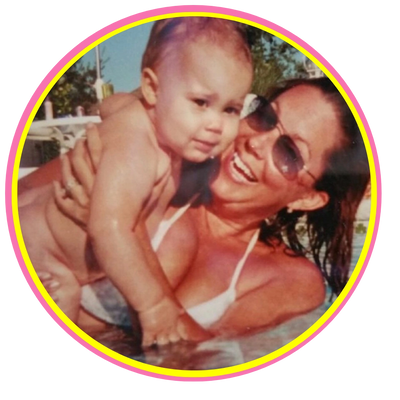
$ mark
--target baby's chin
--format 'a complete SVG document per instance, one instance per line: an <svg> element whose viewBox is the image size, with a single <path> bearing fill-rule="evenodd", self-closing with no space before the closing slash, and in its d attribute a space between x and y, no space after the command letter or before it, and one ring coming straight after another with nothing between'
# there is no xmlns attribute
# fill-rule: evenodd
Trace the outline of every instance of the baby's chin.
<svg viewBox="0 0 400 400"><path fill-rule="evenodd" d="M190 157L185 157L185 160L194 163L202 163L206 161L214 158L214 156L208 155L208 156Z"/></svg>
<svg viewBox="0 0 400 400"><path fill-rule="evenodd" d="M194 152L190 152L192 153L190 154L183 155L183 158L187 161L195 163L201 163L214 158L214 157L213 153L205 153L198 151Z"/></svg>

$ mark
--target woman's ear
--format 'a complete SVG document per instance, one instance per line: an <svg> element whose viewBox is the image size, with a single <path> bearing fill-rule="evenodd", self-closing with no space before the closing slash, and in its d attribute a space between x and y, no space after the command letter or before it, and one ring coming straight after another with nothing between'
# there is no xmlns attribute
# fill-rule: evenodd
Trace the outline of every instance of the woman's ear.
<svg viewBox="0 0 400 400"><path fill-rule="evenodd" d="M288 204L287 208L294 211L296 210L301 211L311 211L322 208L327 204L329 200L329 194L323 191L318 191L312 190L314 191L309 192L303 197Z"/></svg>
<svg viewBox="0 0 400 400"><path fill-rule="evenodd" d="M141 86L142 94L144 99L150 106L154 106L157 102L158 80L157 76L153 70L149 68L145 68L141 74Z"/></svg>

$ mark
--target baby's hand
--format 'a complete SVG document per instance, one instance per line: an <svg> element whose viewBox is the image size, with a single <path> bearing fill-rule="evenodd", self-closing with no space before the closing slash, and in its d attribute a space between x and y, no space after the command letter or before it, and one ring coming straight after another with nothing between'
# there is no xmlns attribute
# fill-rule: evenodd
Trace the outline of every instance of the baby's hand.
<svg viewBox="0 0 400 400"><path fill-rule="evenodd" d="M183 339L188 341L199 342L207 340L212 338L212 335L195 322L187 313L185 313L179 317L177 328L179 336Z"/></svg>
<svg viewBox="0 0 400 400"><path fill-rule="evenodd" d="M147 310L139 313L139 317L141 325L143 338L142 339L142 343L143 347L148 347L156 344L159 345L165 345L169 343L173 343L183 339L178 332L178 320L184 311L169 297L166 296L154 306Z"/></svg>
<svg viewBox="0 0 400 400"><path fill-rule="evenodd" d="M165 345L170 343L174 343L180 340L185 340L198 342L211 338L211 334L206 331L193 321L178 304L168 297L164 297L158 304L146 311L139 313L139 317L141 324L143 335L142 343L143 347L148 347L154 345Z"/></svg>

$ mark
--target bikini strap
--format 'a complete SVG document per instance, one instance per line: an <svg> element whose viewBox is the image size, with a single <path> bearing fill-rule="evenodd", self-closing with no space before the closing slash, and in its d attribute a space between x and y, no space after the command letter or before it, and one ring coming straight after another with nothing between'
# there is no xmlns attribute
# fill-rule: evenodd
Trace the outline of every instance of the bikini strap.
<svg viewBox="0 0 400 400"><path fill-rule="evenodd" d="M242 270L246 262L249 255L252 251L259 237L260 232L259 228L253 235L251 239L248 244L248 245L244 254L238 263L234 272L231 283L228 290L236 289L235 288L238 280Z"/></svg>
<svg viewBox="0 0 400 400"><path fill-rule="evenodd" d="M158 227L154 236L151 241L151 244L154 251L157 251L165 236L169 230L180 217L187 211L197 198L200 194L195 194L189 201L186 205L181 207L168 219L161 221Z"/></svg>

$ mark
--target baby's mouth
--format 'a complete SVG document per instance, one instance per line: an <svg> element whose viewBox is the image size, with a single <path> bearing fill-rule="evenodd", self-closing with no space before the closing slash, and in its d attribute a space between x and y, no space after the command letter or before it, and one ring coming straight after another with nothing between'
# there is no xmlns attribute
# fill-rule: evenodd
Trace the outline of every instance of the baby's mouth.
<svg viewBox="0 0 400 400"><path fill-rule="evenodd" d="M237 152L234 152L234 153L231 159L230 164L231 169L234 179L240 182L249 183L247 182L253 183L257 182L257 178L255 177L253 173L247 165L242 160Z"/></svg>
<svg viewBox="0 0 400 400"><path fill-rule="evenodd" d="M194 140L196 148L201 151L205 153L208 153L212 151L219 143L220 142L212 142L201 140L195 139L197 140Z"/></svg>

